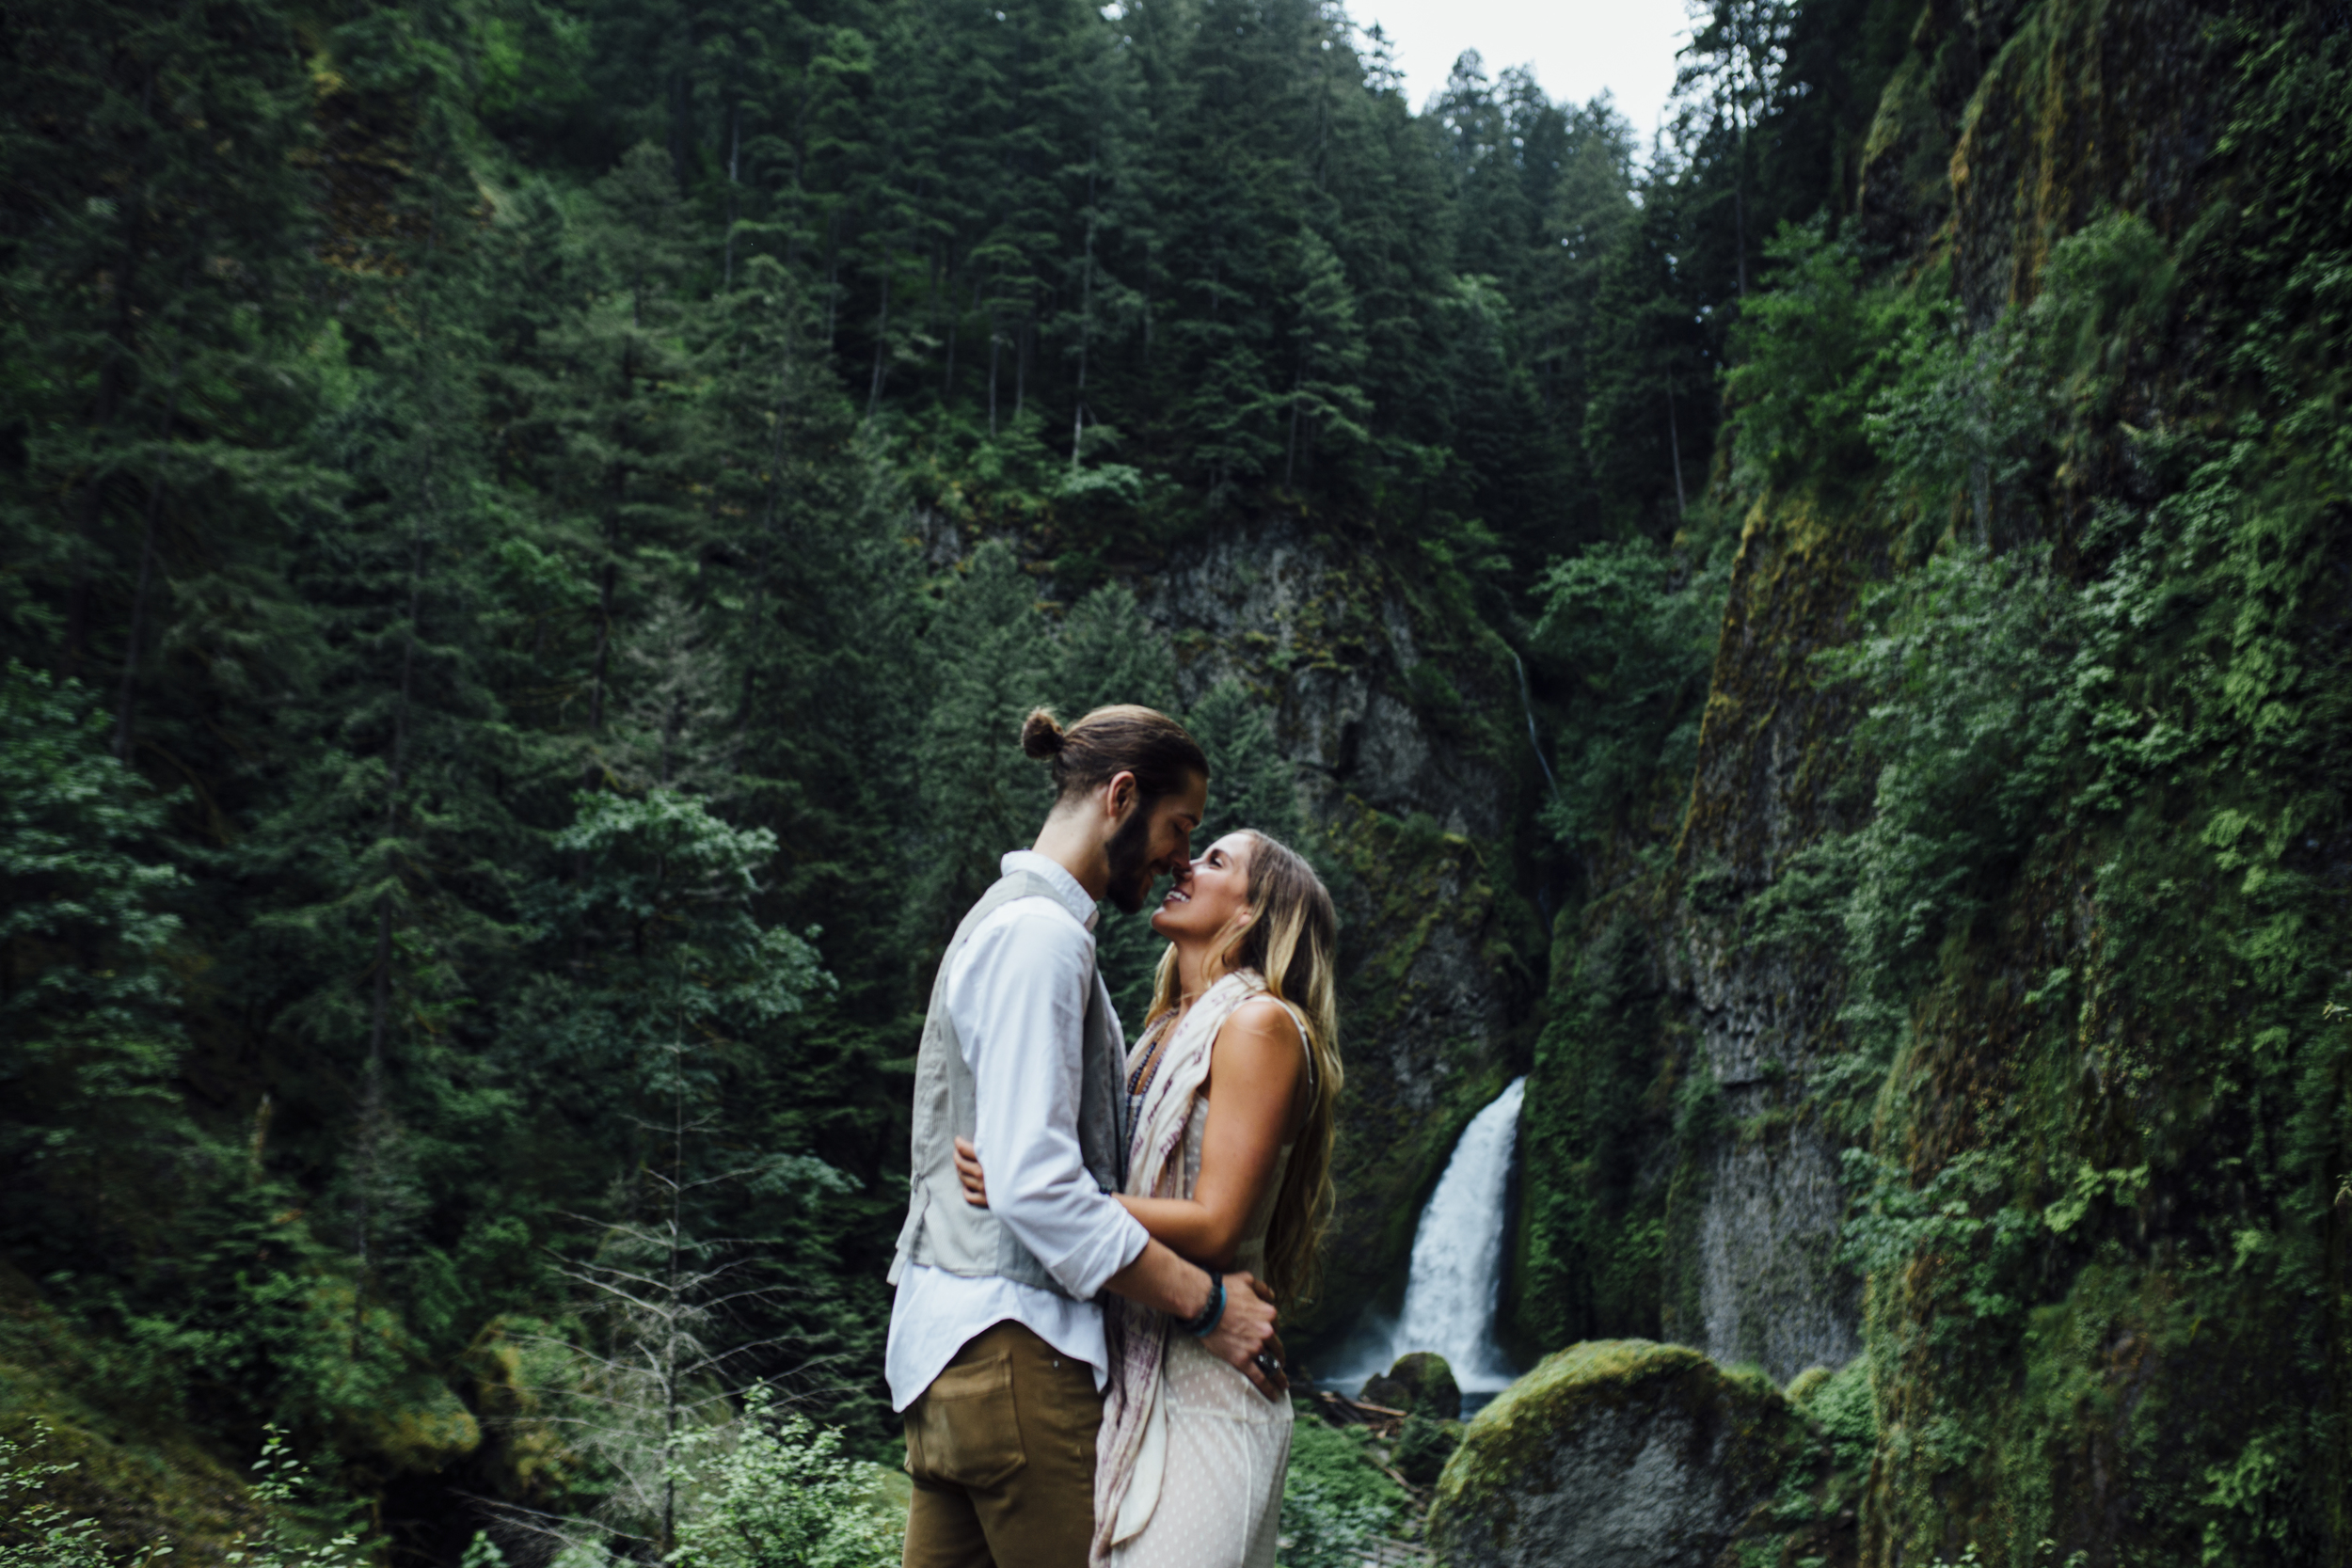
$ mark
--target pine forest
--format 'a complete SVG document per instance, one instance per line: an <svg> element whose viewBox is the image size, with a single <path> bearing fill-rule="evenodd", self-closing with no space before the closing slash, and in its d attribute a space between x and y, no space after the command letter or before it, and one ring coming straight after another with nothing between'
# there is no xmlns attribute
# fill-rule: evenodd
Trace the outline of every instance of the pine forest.
<svg viewBox="0 0 2352 1568"><path fill-rule="evenodd" d="M863 1565L898 1562L903 1446L882 1376L916 1038L945 942L1048 804L1021 717L1137 701L1184 717L1213 761L1207 841L1247 824L1301 847L1340 902L1344 1089L1324 1290L1283 1309L1294 1370L1327 1366L1404 1292L1417 1220L1470 1119L1523 1078L1495 1335L1524 1378L1477 1418L1371 1433L1300 1415L1282 1528L1289 1568L1407 1560L1868 1568L2352 1564L2352 27L2329 0L1695 0L1670 104L1555 102L1533 71L1467 55L1417 107L1377 27L1313 0L0 0L0 1564ZM1515 1509L1595 1418L1657 1398L1717 1436L1685 1474L1696 1536L1623 1560L1546 1541ZM1160 944L1106 906L1101 962L1132 1024Z"/></svg>

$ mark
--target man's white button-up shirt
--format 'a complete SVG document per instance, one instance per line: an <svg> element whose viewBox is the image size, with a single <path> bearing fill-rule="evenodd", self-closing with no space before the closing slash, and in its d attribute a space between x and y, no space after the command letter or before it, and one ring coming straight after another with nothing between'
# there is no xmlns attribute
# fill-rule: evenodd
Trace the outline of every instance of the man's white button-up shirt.
<svg viewBox="0 0 2352 1568"><path fill-rule="evenodd" d="M975 1084L976 1146L987 1176L991 1210L1068 1292L1067 1296L997 1276L966 1276L911 1262L901 1275L889 1327L885 1369L894 1408L901 1411L925 1390L966 1342L999 1322L1019 1322L1061 1353L1093 1367L1098 1389L1106 1380L1107 1355L1100 1308L1092 1300L1108 1279L1142 1253L1150 1239L1140 1224L1097 1185L1084 1165L1077 1133L1088 988L1104 984L1093 973L1096 906L1073 877L1050 857L1025 850L1003 856L1002 872L1028 871L1050 882L1058 897L1016 899L994 911L968 939L948 974L946 1001Z"/></svg>

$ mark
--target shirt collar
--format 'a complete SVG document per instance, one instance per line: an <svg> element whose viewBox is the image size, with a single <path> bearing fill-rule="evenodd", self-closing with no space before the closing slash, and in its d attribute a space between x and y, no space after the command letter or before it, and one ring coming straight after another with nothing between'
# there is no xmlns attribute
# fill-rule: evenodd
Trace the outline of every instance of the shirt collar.
<svg viewBox="0 0 2352 1568"><path fill-rule="evenodd" d="M1069 871L1057 861L1033 850L1017 850L1006 853L1000 863L1000 873L1006 877L1023 871L1039 876L1047 881L1065 907L1090 933L1095 930L1099 917L1099 907Z"/></svg>

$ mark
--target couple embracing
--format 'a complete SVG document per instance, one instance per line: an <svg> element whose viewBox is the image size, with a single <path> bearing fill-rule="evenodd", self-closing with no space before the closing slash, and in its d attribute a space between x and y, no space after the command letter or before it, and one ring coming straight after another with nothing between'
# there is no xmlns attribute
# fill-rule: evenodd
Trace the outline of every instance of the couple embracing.
<svg viewBox="0 0 2352 1568"><path fill-rule="evenodd" d="M1032 848L1004 856L1001 878L964 917L940 963L916 1063L909 1212L898 1243L886 1370L914 1485L904 1552L908 1568L1235 1568L1274 1563L1292 1421L1275 1306L1307 1287L1328 1203L1333 1106L1340 1085L1334 1003L1335 913L1327 889L1296 852L1249 830L1228 834L1192 858L1210 783L1205 753L1180 723L1147 707L1099 708L1065 730L1041 709L1023 728L1024 751L1050 764L1056 801ZM1097 901L1137 913L1164 874L1174 879L1151 924L1168 941L1142 1035L1129 1051L1096 964Z"/></svg>

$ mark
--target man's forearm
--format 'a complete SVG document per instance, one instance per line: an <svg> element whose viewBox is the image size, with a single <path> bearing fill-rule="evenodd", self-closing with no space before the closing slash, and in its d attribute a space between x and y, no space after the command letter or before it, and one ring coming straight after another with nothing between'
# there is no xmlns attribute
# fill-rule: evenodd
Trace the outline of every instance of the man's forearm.
<svg viewBox="0 0 2352 1568"><path fill-rule="evenodd" d="M1206 1307L1212 1291L1208 1272L1186 1260L1158 1240L1152 1240L1136 1259L1109 1278L1105 1289L1184 1322L1197 1318Z"/></svg>
<svg viewBox="0 0 2352 1568"><path fill-rule="evenodd" d="M1275 1329L1278 1314L1263 1287L1247 1273L1225 1275L1225 1306L1202 1343L1211 1354L1242 1372L1266 1398L1279 1399L1289 1386L1280 1365L1284 1354ZM1213 1295L1209 1274L1155 1240L1107 1282L1107 1289L1185 1323L1200 1317Z"/></svg>

